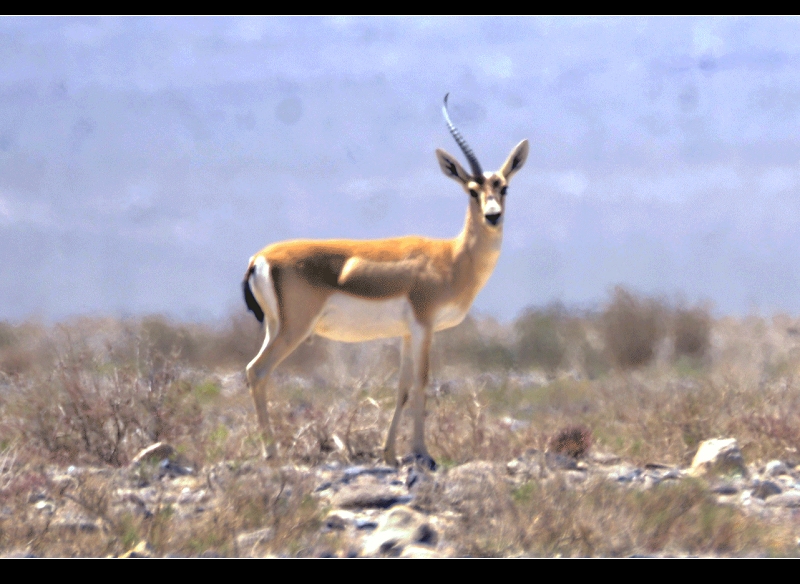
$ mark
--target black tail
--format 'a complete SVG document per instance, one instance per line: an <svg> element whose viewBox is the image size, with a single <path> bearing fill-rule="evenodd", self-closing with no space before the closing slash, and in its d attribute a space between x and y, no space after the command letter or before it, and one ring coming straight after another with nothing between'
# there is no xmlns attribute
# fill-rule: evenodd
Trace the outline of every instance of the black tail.
<svg viewBox="0 0 800 584"><path fill-rule="evenodd" d="M255 269L255 266L251 266L247 272L244 280L242 284L245 302L249 310L252 311L259 322L263 324L264 317L264 313L253 294L248 280Z"/></svg>

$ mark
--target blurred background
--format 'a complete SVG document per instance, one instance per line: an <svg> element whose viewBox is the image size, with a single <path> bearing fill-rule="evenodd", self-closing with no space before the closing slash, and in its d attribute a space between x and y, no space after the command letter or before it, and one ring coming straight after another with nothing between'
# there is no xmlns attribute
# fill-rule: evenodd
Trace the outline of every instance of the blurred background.
<svg viewBox="0 0 800 584"><path fill-rule="evenodd" d="M268 398L280 466L261 462L263 443L243 371L265 337L242 300L241 282L249 257L271 242L294 238L379 238L410 234L450 238L463 226L468 196L439 170L433 151L443 147L465 163L441 116L442 96L450 92L450 114L487 170L497 169L520 139L530 140L531 154L508 190L503 251L494 274L461 325L434 335L427 389L426 441L445 472L414 495L414 508L442 515L431 523L460 556L797 556L800 524L790 508L800 495L800 114L800 18L72 18L0 17L0 556L108 557L147 543L153 555L220 557L264 550L274 557L350 553L344 533L332 525L319 471L382 462L384 434L395 409L400 350L397 338L349 345L313 336L281 363ZM735 437L748 470L719 482L675 481L706 439ZM174 453L139 466L141 450L163 441ZM411 420L405 420L398 434L398 454L411 451ZM576 465L545 469L553 453ZM578 459L595 475L574 482ZM259 534L258 544L239 543L239 535Z"/></svg>
<svg viewBox="0 0 800 584"><path fill-rule="evenodd" d="M438 146L462 157L441 118L442 96L450 91L451 114L486 169L496 169L520 139L530 139L531 155L509 190L503 252L493 277L473 305L477 311L506 323L527 307L553 303L590 309L605 301L617 283L642 295L680 296L690 304L710 300L717 315L800 311L800 215L797 201L800 149L800 20L787 18L32 18L0 18L0 320L18 321L31 317L51 322L83 313L123 317L154 313L204 323L244 309L240 284L249 257L270 242L290 238L373 238L412 234L452 238L462 227L467 196L440 172L433 153Z"/></svg>

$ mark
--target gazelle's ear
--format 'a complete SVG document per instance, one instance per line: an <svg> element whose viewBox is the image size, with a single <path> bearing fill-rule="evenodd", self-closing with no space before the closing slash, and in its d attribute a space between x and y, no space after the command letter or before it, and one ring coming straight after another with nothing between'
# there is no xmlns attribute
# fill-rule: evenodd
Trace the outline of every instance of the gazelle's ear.
<svg viewBox="0 0 800 584"><path fill-rule="evenodd" d="M499 172L505 177L506 181L523 166L527 158L529 151L529 145L527 140L522 140L513 150Z"/></svg>
<svg viewBox="0 0 800 584"><path fill-rule="evenodd" d="M467 173L455 158L443 150L437 148L436 153L437 159L442 170L445 175L455 180L465 186L471 179L471 176Z"/></svg>

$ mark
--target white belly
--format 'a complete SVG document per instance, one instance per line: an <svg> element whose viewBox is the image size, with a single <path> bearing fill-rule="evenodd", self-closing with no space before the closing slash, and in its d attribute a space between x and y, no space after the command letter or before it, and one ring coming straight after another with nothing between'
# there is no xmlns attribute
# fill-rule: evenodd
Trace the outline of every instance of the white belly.
<svg viewBox="0 0 800 584"><path fill-rule="evenodd" d="M339 341L354 342L383 338L403 336L410 334L410 324L414 317L412 308L406 297L378 300L365 299L341 293L335 293L327 301L313 331L321 336Z"/></svg>
<svg viewBox="0 0 800 584"><path fill-rule="evenodd" d="M335 340L349 342L356 342L382 338L388 338L409 335L415 318L413 310L407 298L403 297L381 300L365 299L342 293L335 293L328 299L314 328L314 332L321 336ZM467 312L457 305L444 305L436 314L434 325L436 331L452 327L460 323Z"/></svg>

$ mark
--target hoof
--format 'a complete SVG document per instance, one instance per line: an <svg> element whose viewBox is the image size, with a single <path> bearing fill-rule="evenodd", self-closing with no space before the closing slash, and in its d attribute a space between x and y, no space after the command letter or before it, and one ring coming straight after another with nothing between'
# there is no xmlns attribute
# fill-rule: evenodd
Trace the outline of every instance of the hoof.
<svg viewBox="0 0 800 584"><path fill-rule="evenodd" d="M429 454L424 454L414 453L414 461L423 468L431 471L435 471L437 469L437 465L435 461Z"/></svg>

